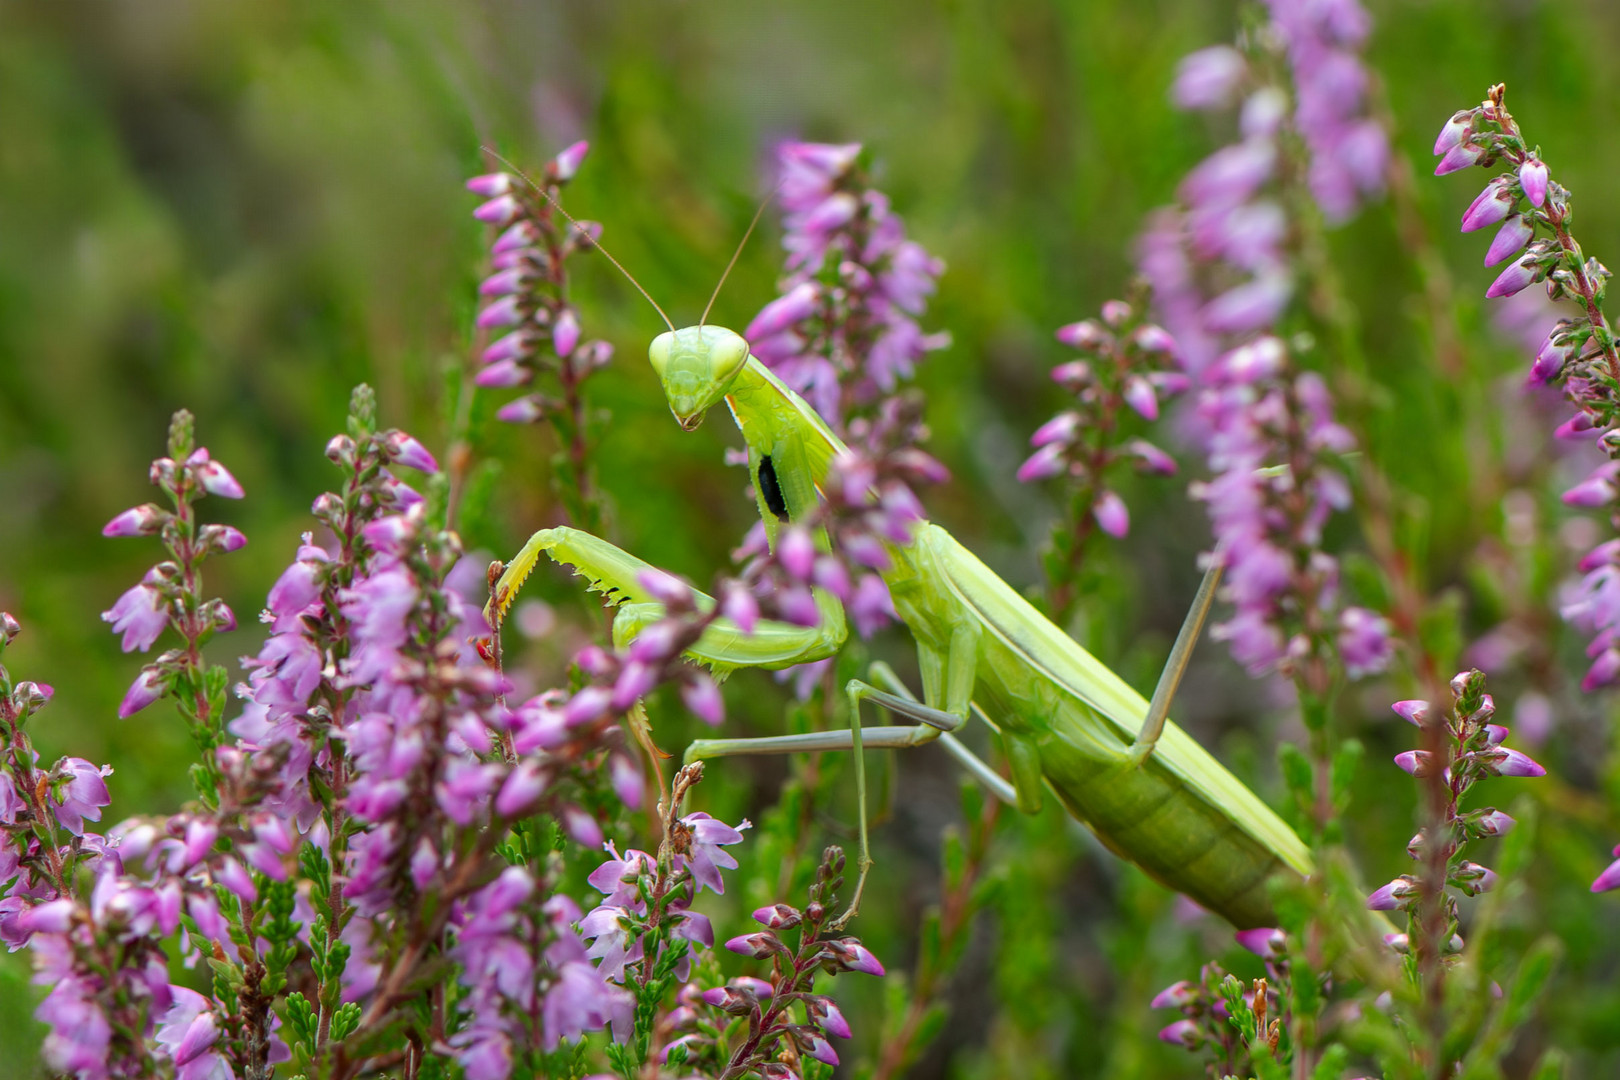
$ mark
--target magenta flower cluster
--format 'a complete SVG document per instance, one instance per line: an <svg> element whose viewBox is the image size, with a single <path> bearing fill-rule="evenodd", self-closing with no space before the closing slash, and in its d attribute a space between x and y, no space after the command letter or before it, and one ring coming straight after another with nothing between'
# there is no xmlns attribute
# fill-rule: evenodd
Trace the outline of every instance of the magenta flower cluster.
<svg viewBox="0 0 1620 1080"><path fill-rule="evenodd" d="M1388 154L1387 138L1380 124L1364 115L1368 77L1356 53L1369 31L1367 17L1355 0L1305 4L1277 0L1268 4L1272 23L1249 41L1257 53L1251 57L1230 46L1213 46L1183 59L1171 95L1178 105L1192 110L1223 110L1239 104L1240 141L1220 149L1195 167L1180 185L1181 208L1160 211L1141 240L1140 259L1166 326L1180 345L1188 369L1196 376L1222 352L1222 339L1257 332L1274 324L1295 290L1286 249L1292 225L1275 189L1289 178L1303 174L1314 202L1331 222L1349 218L1363 199L1381 191ZM1268 81L1265 48L1284 51L1292 79L1283 85ZM1293 164L1286 160L1296 134L1308 160Z"/></svg>
<svg viewBox="0 0 1620 1080"><path fill-rule="evenodd" d="M869 186L860 164L861 146L787 142L778 147L778 196L784 211L786 270L780 297L759 311L744 333L753 354L805 397L822 417L841 432L853 410L867 408L911 377L916 363L929 351L948 345L949 335L923 332L917 322L945 266L907 236L886 195Z"/></svg>
<svg viewBox="0 0 1620 1080"><path fill-rule="evenodd" d="M840 1059L829 1038L849 1039L853 1032L834 999L814 991L815 976L855 972L882 976L885 968L857 938L843 934L843 918L834 918L835 893L843 884L844 855L839 847L826 848L804 909L780 902L754 911L753 916L766 929L727 940L725 949L743 956L772 962L769 979L743 976L695 995L692 1009L678 1019L684 1032L665 1049L665 1060L706 1065L705 1073L729 1080L753 1074L773 1080L800 1080L803 1074L791 1064L799 1055L833 1067ZM739 1018L746 1021L743 1037L729 1046L724 1030ZM797 946L783 941L783 932L796 930ZM776 1050L783 1042L792 1045L792 1056Z"/></svg>
<svg viewBox="0 0 1620 1080"><path fill-rule="evenodd" d="M1288 1014L1284 1011L1291 971L1286 948L1286 936L1278 929L1261 927L1235 933L1236 942L1265 961L1267 977L1247 986L1213 961L1202 966L1197 981L1179 980L1162 990L1150 1001L1150 1008L1172 1008L1180 1011L1180 1018L1162 1027L1158 1033L1159 1040L1192 1051L1208 1048L1225 1067L1217 1070L1223 1075L1243 1072L1238 1066L1243 1056L1253 1051L1257 1042L1267 1042L1274 1051L1281 1028L1287 1026Z"/></svg>
<svg viewBox="0 0 1620 1080"><path fill-rule="evenodd" d="M1354 446L1348 431L1334 421L1328 384L1314 373L1296 373L1284 341L1270 332L1293 296L1288 239L1297 231L1276 191L1300 171L1284 161L1295 133L1309 150L1309 187L1327 217L1338 220L1379 187L1387 150L1381 129L1363 116L1366 77L1354 52L1366 35L1366 18L1354 0L1310 5L1272 4L1270 32L1253 38L1258 49L1274 39L1287 52L1296 99L1291 112L1287 87L1263 83L1260 60L1223 46L1204 50L1182 62L1173 97L1187 108L1214 109L1240 102L1241 141L1216 152L1192 170L1179 188L1182 206L1159 212L1140 242L1140 266L1154 289L1155 303L1198 387L1193 432L1207 453L1213 478L1193 486L1194 495L1206 503L1227 574L1223 590L1238 610L1213 633L1231 642L1234 656L1256 674L1274 669L1305 677L1320 691L1328 680L1326 661L1335 653L1352 677L1383 669L1390 655L1388 622L1366 609L1340 605L1338 563L1321 549L1322 529L1330 513L1349 506L1350 489L1334 460Z"/></svg>
<svg viewBox="0 0 1620 1080"><path fill-rule="evenodd" d="M1326 383L1315 373L1293 374L1283 342L1264 335L1227 352L1205 371L1195 407L1204 425L1212 478L1192 485L1193 496L1206 503L1216 538L1217 556L1226 562L1223 592L1236 608L1232 618L1212 629L1213 637L1230 642L1234 657L1256 674L1273 669L1296 673L1336 652L1352 677L1383 669L1390 655L1387 622L1369 610L1340 604L1338 562L1321 550L1322 530L1331 512L1348 507L1351 491L1333 461L1354 445L1349 433L1334 421Z"/></svg>
<svg viewBox="0 0 1620 1080"><path fill-rule="evenodd" d="M160 626L136 625L134 646L149 647L167 626L183 640L139 680L180 705L203 751L197 809L159 820L124 822L109 840L85 831L109 801L103 770L74 757L42 770L22 728L52 691L0 675L6 756L0 766L1 879L0 936L15 948L27 944L50 991L37 1014L49 1024L47 1063L76 1077L152 1076L166 1060L186 1079L262 1075L278 1060L348 1078L371 1066L343 1040L358 1030L415 1030L426 995L438 994L456 1007L431 1038L433 1054L454 1058L470 1080L496 1080L609 1023L620 1040L631 1038L634 998L619 982L635 956L605 964L602 934L558 888L558 869L536 828L550 820L586 848L602 844L599 816L612 805L639 806L643 781L617 721L638 695L676 674L668 664L695 635L694 617L671 596L672 616L646 629L644 647L602 655L612 679L507 706L508 682L485 661L487 629L473 596L485 577L462 559L456 535L433 526L430 502L393 475L400 466L436 473L435 459L408 434L375 430L369 391L357 390L349 429L326 450L345 480L312 508L333 540L319 545L310 533L270 592L264 617L271 633L248 667L241 715L223 725L225 673L196 657L202 639L225 624L202 594L197 567L208 553L241 546L240 535L195 523L194 500L214 489L241 495L227 471L190 445L190 417L177 418L169 454L152 471L175 508L140 507L113 520L113 535L160 534L170 556L137 588L159 590ZM712 943L706 919L687 909L698 885L720 890L719 868L737 865L721 848L741 835L697 812L676 822L688 840L671 863L693 888L663 909L690 942ZM205 995L169 984L163 942L173 936L190 964L206 957L221 977ZM718 691L699 676L698 703L718 720ZM614 704L627 679L636 695ZM19 628L5 616L7 644Z"/></svg>
<svg viewBox="0 0 1620 1080"><path fill-rule="evenodd" d="M1441 159L1435 171L1440 176L1474 165L1501 169L1467 208L1460 223L1464 232L1497 227L1484 261L1488 267L1511 260L1487 290L1487 297L1508 297L1544 280L1549 298L1573 302L1576 311L1560 319L1541 343L1529 370L1530 382L1560 384L1575 413L1554 433L1560 438L1595 441L1608 459L1562 496L1567 505L1615 512L1620 500L1620 401L1613 386L1620 377L1620 350L1602 309L1609 272L1598 260L1585 256L1569 229L1570 193L1552 178L1547 165L1525 139L1504 103L1502 87L1496 86L1480 106L1454 114L1438 135L1433 151ZM1587 651L1592 662L1581 684L1588 691L1620 681L1620 540L1609 540L1588 553L1579 566L1585 576L1562 610L1567 621L1594 635Z"/></svg>
<svg viewBox="0 0 1620 1080"><path fill-rule="evenodd" d="M1130 461L1139 471L1172 476L1177 468L1173 457L1143 438L1123 438L1127 408L1148 422L1159 418L1162 399L1183 393L1191 382L1180 369L1177 345L1165 329L1144 320L1138 306L1122 300L1110 300L1101 307L1101 321L1088 319L1059 328L1056 339L1081 353L1083 358L1066 361L1051 370L1052 379L1075 397L1075 404L1042 425L1029 439L1036 451L1019 467L1017 478L1025 483L1063 476L1068 477L1075 490L1074 526L1081 544L1092 523L1111 536L1122 538L1129 531L1129 511L1122 497L1108 485L1107 475L1117 464Z"/></svg>
<svg viewBox="0 0 1620 1080"><path fill-rule="evenodd" d="M1484 691L1485 677L1478 669L1458 673L1449 683L1454 702L1448 715L1437 714L1428 701L1408 700L1393 703L1393 712L1423 730L1441 729L1440 752L1422 749L1397 754L1395 764L1418 779L1438 780L1445 787L1445 817L1436 826L1422 828L1409 844L1408 854L1434 873L1403 874L1373 892L1365 903L1372 910L1405 910L1412 917L1411 933L1390 935L1389 943L1399 951L1409 951L1420 938L1418 910L1431 880L1473 897L1494 887L1497 877L1494 871L1465 857L1470 842L1504 834L1515 826L1514 818L1494 807L1460 808L1466 794L1478 781L1496 776L1541 777L1546 770L1525 754L1505 745L1510 730L1491 722L1496 712L1492 696ZM1448 925L1438 945L1443 953L1459 952L1457 905L1452 895L1442 897Z"/></svg>
<svg viewBox="0 0 1620 1080"><path fill-rule="evenodd" d="M845 605L858 633L868 636L894 618L893 604L881 575L892 563L889 546L908 544L924 512L912 488L947 480L948 471L916 445L927 437L919 402L901 388L925 353L948 344L948 334L925 334L917 324L944 264L908 238L886 195L868 186L858 144L835 145L788 142L778 147L779 195L784 209L786 268L780 295L757 314L745 333L752 353L804 396L848 447L836 458L821 491L825 499L811 516L783 530L773 551L763 524L756 525L734 555L744 565L742 584L786 621L806 626L819 624L828 605L817 599L817 590ZM807 696L831 661L823 661L793 669L799 696ZM816 533L826 530L831 548L818 548Z"/></svg>

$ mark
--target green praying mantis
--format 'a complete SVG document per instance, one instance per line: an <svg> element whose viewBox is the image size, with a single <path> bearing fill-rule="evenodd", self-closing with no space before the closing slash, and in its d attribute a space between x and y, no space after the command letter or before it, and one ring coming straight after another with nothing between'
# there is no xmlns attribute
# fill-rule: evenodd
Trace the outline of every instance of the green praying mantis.
<svg viewBox="0 0 1620 1080"><path fill-rule="evenodd" d="M1170 703L1214 598L1220 566L1208 570L1150 703L1056 626L941 527L921 521L908 544L890 546L891 566L883 575L899 617L916 640L923 695L919 702L886 665L873 664L872 681L848 682L849 728L775 737L699 740L687 749L687 760L765 753L854 751L860 818L860 874L849 914L857 909L869 866L863 748L907 748L937 741L992 792L1027 813L1037 812L1047 788L1112 851L1242 929L1275 924L1269 882L1278 873L1308 877L1313 868L1310 850L1279 816L1168 717ZM782 524L811 520L828 470L845 446L819 415L754 356L742 335L711 324L675 329L653 339L648 354L678 425L689 431L724 400L747 443L750 480L773 549ZM561 526L536 533L503 571L487 608L494 631L542 553L574 570L617 605L613 637L621 647L664 612L639 579L652 566L589 533ZM834 655L847 635L843 611L835 597L816 589L821 623L811 628L762 619L750 634L724 618L716 619L686 655L724 675L741 667L784 668ZM999 733L1011 783L954 737L973 714ZM861 727L861 703L877 704L908 725ZM699 608L712 611L713 599L697 593Z"/></svg>

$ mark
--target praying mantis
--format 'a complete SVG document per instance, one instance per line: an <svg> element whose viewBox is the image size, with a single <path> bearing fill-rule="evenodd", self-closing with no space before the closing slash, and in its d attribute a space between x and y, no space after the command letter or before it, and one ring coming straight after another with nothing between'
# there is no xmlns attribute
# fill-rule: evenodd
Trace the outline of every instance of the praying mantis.
<svg viewBox="0 0 1620 1080"><path fill-rule="evenodd" d="M1208 571L1150 704L940 527L921 521L908 544L890 545L891 566L883 575L899 617L916 640L923 695L919 702L885 664L873 665L872 680L847 683L850 728L764 738L698 740L687 749L687 760L762 753L853 751L860 813L860 877L848 915L857 910L870 861L862 751L866 748L907 748L937 741L995 794L1030 814L1041 809L1046 788L1111 851L1240 928L1275 925L1269 882L1276 874L1311 875L1311 851L1278 815L1167 716L1172 698L1212 603L1219 578L1219 561ZM648 354L678 425L693 430L710 408L725 401L747 445L750 480L772 546L781 525L810 519L829 468L846 447L821 417L750 352L748 342L731 330L704 324L677 329L656 336ZM664 611L642 582L651 565L589 533L561 526L537 532L507 566L493 589L487 613L495 630L542 554L573 569L617 606L613 637L622 647ZM724 618L716 619L686 655L723 675L742 667L784 668L834 655L847 634L838 600L817 589L821 624L810 628L762 619L750 634ZM974 714L999 733L1011 783L953 736ZM911 724L862 728L859 708L868 701ZM710 611L715 601L699 592L697 606Z"/></svg>

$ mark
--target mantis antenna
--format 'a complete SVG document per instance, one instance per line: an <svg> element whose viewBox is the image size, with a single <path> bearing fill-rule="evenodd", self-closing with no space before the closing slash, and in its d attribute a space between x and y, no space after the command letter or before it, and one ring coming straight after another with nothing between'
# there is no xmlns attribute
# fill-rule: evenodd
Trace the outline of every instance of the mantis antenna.
<svg viewBox="0 0 1620 1080"><path fill-rule="evenodd" d="M543 187L503 156L486 146L481 148L483 152L501 163L527 183L567 220L585 241L596 248L644 297L660 316L672 332L676 329L667 315L650 294L624 266L576 219Z"/></svg>
<svg viewBox="0 0 1620 1080"><path fill-rule="evenodd" d="M703 311L699 321L700 328L706 324L707 318L714 303L752 234L765 209L780 187L780 183L760 203L749 225L721 276Z"/></svg>

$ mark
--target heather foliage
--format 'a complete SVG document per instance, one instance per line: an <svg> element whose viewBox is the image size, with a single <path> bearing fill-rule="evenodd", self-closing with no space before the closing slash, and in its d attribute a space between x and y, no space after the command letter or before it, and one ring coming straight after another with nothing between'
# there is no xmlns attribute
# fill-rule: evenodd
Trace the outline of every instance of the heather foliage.
<svg viewBox="0 0 1620 1080"><path fill-rule="evenodd" d="M144 21L50 9L0 11L0 82L17 98L0 167L0 711L0 1058L28 1075L165 1078L870 1077L1571 1078L1615 1072L1620 862L1613 695L1620 667L1620 365L1601 259L1616 233L1603 71L1618 16L1600 6L1261 0L1239 4L885 4L852 25L814 5L539 7L336 8L295 0L271 21L247 7ZM1145 694L1203 569L1222 568L1218 601L1172 714L1297 831L1319 871L1275 884L1275 925L1234 930L1094 843L1057 800L1025 816L935 748L866 754L875 863L854 914L856 799L848 754L680 761L692 740L843 730L846 682L885 662L914 690L925 677L884 576L923 520L934 521ZM723 405L683 432L642 355L660 323L612 258L680 325L693 323L762 198L763 215L704 319L731 328L846 441L808 515L789 524L742 484L740 442ZM503 558L537 527L590 530L659 566L636 581L652 599L613 624L586 582L542 560L498 629L484 611ZM695 665L683 653L721 621L747 635L769 619L849 638L837 655L778 674ZM960 737L996 770L1010 772L1002 738L974 719Z"/></svg>

